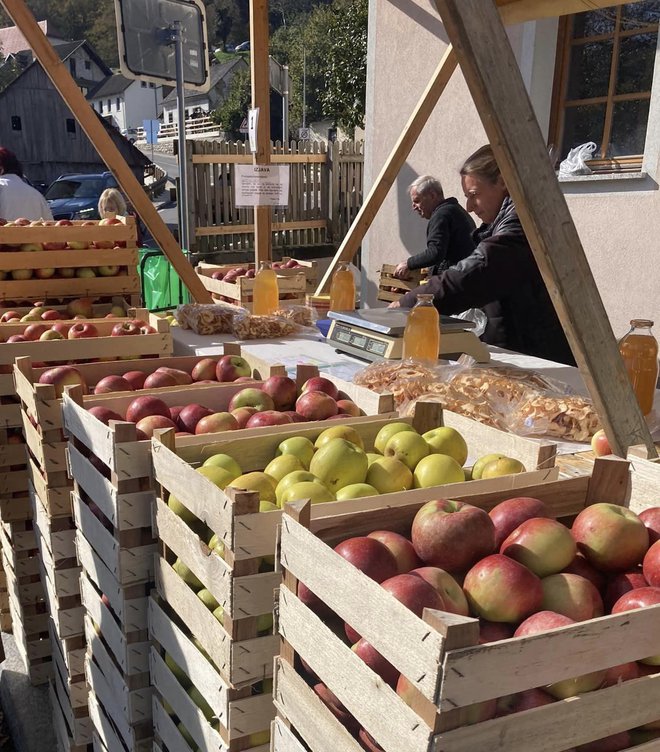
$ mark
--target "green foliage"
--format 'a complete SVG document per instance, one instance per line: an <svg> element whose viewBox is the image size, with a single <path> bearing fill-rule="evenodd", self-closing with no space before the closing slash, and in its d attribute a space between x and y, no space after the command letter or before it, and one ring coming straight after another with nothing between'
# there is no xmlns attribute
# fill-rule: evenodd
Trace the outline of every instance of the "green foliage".
<svg viewBox="0 0 660 752"><path fill-rule="evenodd" d="M233 76L226 98L218 108L211 113L211 119L222 127L228 140L233 140L241 138L240 129L241 122L247 115L251 101L250 72L242 69Z"/></svg>
<svg viewBox="0 0 660 752"><path fill-rule="evenodd" d="M0 62L0 92L4 90L21 72L20 67L12 60Z"/></svg>

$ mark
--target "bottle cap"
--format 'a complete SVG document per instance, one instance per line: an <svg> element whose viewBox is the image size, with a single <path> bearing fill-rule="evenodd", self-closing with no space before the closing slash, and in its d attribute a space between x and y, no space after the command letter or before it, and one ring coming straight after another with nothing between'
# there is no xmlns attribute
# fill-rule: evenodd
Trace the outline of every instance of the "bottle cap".
<svg viewBox="0 0 660 752"><path fill-rule="evenodd" d="M653 327L654 323L652 320L637 319L633 319L630 323L631 327L636 328L649 328Z"/></svg>

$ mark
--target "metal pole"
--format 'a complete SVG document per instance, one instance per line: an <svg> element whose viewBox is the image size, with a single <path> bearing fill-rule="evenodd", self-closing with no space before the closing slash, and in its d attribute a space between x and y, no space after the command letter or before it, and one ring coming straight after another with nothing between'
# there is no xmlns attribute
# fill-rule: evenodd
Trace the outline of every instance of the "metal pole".
<svg viewBox="0 0 660 752"><path fill-rule="evenodd" d="M174 21L174 28L177 103L179 175L180 175L178 196L179 214L179 239L183 251L189 253L189 235L187 161L185 122L185 105L183 59L183 47L181 25L179 21Z"/></svg>
<svg viewBox="0 0 660 752"><path fill-rule="evenodd" d="M303 101L302 124L302 128L306 128L306 47L304 47L303 50Z"/></svg>
<svg viewBox="0 0 660 752"><path fill-rule="evenodd" d="M283 112L282 116L283 130L283 144L288 143L289 129L289 70L288 65L284 65L282 70L283 86Z"/></svg>

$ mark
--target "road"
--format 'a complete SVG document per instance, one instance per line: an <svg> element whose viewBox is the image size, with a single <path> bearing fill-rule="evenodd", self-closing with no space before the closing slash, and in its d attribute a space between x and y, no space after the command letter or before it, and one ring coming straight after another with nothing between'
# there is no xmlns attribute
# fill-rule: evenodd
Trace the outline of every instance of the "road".
<svg viewBox="0 0 660 752"><path fill-rule="evenodd" d="M159 167L165 171L173 182L179 175L178 159L173 155L165 154L155 151L152 159L150 147L146 146L142 148L143 153Z"/></svg>

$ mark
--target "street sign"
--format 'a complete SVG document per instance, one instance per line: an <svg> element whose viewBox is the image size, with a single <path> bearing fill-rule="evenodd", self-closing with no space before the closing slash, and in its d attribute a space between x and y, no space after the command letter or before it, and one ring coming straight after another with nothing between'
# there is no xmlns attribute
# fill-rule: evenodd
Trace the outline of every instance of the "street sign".
<svg viewBox="0 0 660 752"><path fill-rule="evenodd" d="M121 73L126 77L160 84L177 85L175 48L172 42L172 35L178 28L181 36L183 55L183 82L186 88L207 91L209 86L208 45L204 7L202 0L115 0Z"/></svg>
<svg viewBox="0 0 660 752"><path fill-rule="evenodd" d="M239 130L240 134L248 134L249 130L248 119L244 118L241 123Z"/></svg>
<svg viewBox="0 0 660 752"><path fill-rule="evenodd" d="M311 136L311 132L310 128L306 127L302 127L298 129L298 139L301 140L310 140Z"/></svg>
<svg viewBox="0 0 660 752"><path fill-rule="evenodd" d="M145 119L143 122L143 127L145 138L147 144L158 144L158 136L160 128L160 121L157 119Z"/></svg>

